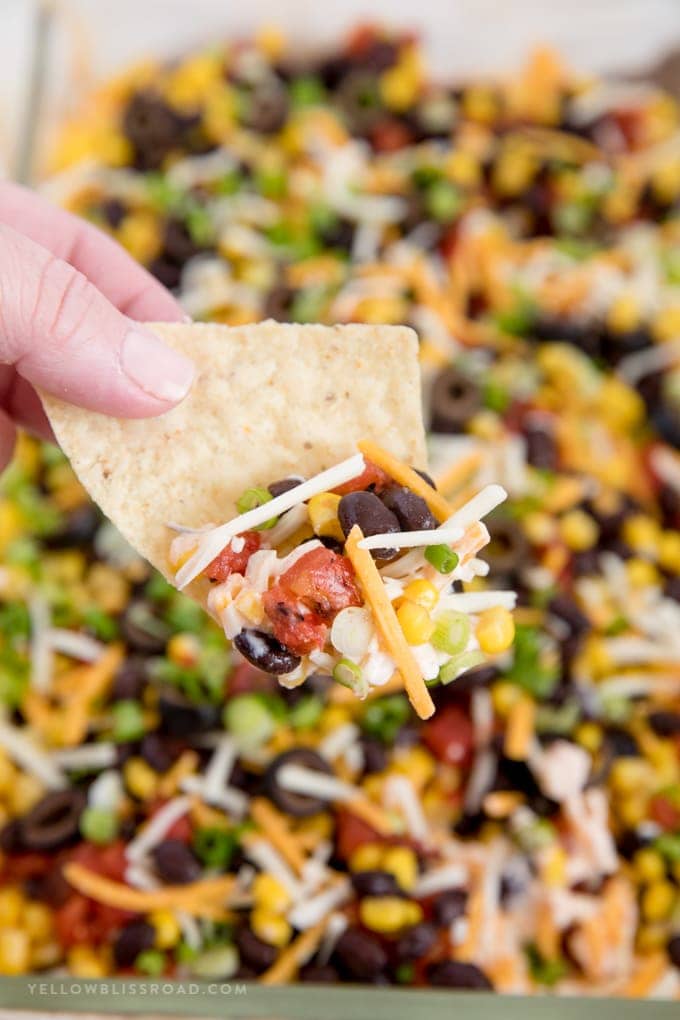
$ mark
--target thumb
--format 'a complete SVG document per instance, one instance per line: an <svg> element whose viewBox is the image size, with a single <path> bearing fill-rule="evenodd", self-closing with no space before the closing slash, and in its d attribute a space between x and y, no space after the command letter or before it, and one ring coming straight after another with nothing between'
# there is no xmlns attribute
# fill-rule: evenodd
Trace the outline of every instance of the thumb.
<svg viewBox="0 0 680 1020"><path fill-rule="evenodd" d="M15 365L17 372L32 384L74 404L115 416L135 418L157 415L168 410L186 396L193 379L193 363L166 345L161 339L117 310L83 274L13 229L0 224L0 363Z"/></svg>

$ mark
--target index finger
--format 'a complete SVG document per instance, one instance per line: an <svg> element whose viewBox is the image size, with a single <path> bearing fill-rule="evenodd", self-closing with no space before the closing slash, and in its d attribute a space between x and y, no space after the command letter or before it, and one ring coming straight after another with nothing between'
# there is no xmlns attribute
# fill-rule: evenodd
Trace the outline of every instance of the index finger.
<svg viewBox="0 0 680 1020"><path fill-rule="evenodd" d="M129 317L141 321L177 321L185 317L181 307L171 294L146 270L133 260L119 244L91 224L51 204L41 196L10 182L1 182L0 187L0 222L25 235L83 273L112 304Z"/></svg>

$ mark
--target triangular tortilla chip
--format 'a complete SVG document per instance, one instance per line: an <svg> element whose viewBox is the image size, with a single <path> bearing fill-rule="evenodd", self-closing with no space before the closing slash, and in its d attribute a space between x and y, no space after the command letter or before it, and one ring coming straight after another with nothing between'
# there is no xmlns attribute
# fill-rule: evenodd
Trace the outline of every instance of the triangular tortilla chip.
<svg viewBox="0 0 680 1020"><path fill-rule="evenodd" d="M195 359L198 374L191 392L179 406L157 419L119 420L78 408L41 393L54 433L87 491L133 547L171 580L167 555L172 534L164 525L171 521L192 527L225 522L236 514L236 500L248 487L264 485L292 474L310 476L355 453L358 440L370 438L413 466L426 466L416 335L407 327L358 325L328 326L267 323L234 328L211 324L154 324L150 327L171 346ZM208 583L201 578L186 590L204 604Z"/></svg>

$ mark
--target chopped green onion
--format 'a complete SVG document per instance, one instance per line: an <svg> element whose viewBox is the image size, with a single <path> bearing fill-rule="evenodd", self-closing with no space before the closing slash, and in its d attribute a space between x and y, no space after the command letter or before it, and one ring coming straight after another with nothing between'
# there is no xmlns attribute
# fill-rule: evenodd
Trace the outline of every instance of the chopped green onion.
<svg viewBox="0 0 680 1020"><path fill-rule="evenodd" d="M174 951L175 958L178 963L186 964L190 964L196 959L199 954L199 950L190 945L184 941L181 941L176 947Z"/></svg>
<svg viewBox="0 0 680 1020"><path fill-rule="evenodd" d="M276 728L276 720L261 697L256 694L243 694L235 697L228 702L224 710L223 719L225 727L237 740L242 749L253 749L264 743L274 732Z"/></svg>
<svg viewBox="0 0 680 1020"><path fill-rule="evenodd" d="M444 223L451 222L457 215L461 208L462 202L460 193L456 187L450 182L441 179L433 182L428 189L426 200L427 211L436 220Z"/></svg>
<svg viewBox="0 0 680 1020"><path fill-rule="evenodd" d="M196 202L192 202L187 204L185 211L186 226L190 236L194 243L200 246L208 244L214 236L214 228L212 219L207 209Z"/></svg>
<svg viewBox="0 0 680 1020"><path fill-rule="evenodd" d="M398 965L395 971L395 977L398 984L409 984L413 982L415 974L415 968L413 963L403 963Z"/></svg>
<svg viewBox="0 0 680 1020"><path fill-rule="evenodd" d="M235 974L239 965L238 953L232 943L214 946L198 954L190 964L191 973L197 977L209 979L209 978L227 980Z"/></svg>
<svg viewBox="0 0 680 1020"><path fill-rule="evenodd" d="M217 192L221 195L231 195L237 192L240 188L242 184L242 176L235 170L231 170L224 175L217 183Z"/></svg>
<svg viewBox="0 0 680 1020"><path fill-rule="evenodd" d="M527 853L531 853L544 848L554 843L556 836L554 827L551 822L544 818L537 818L520 827L515 833L515 837L520 847Z"/></svg>
<svg viewBox="0 0 680 1020"><path fill-rule="evenodd" d="M255 487L246 490L237 501L237 509L241 515L272 500L272 495L267 489ZM278 518L276 516L260 525L256 530L267 530L273 527L276 523Z"/></svg>
<svg viewBox="0 0 680 1020"><path fill-rule="evenodd" d="M388 745L392 745L400 729L407 721L412 713L406 696L398 694L383 697L368 704L361 721L362 729L369 735L375 737Z"/></svg>
<svg viewBox="0 0 680 1020"><path fill-rule="evenodd" d="M80 820L80 830L83 838L97 845L108 845L114 841L118 833L118 819L113 812L102 808L88 807L82 813Z"/></svg>
<svg viewBox="0 0 680 1020"><path fill-rule="evenodd" d="M135 968L142 973L152 977L157 977L161 975L165 969L166 963L166 955L159 950L155 949L150 949L142 952L138 955L135 961Z"/></svg>
<svg viewBox="0 0 680 1020"><path fill-rule="evenodd" d="M434 648L451 656L457 656L466 649L469 640L471 631L470 620L466 614L452 610L441 613L435 620L435 628L430 640Z"/></svg>
<svg viewBox="0 0 680 1020"><path fill-rule="evenodd" d="M201 862L208 867L222 869L227 869L230 863L238 842L236 833L232 830L226 830L215 827L197 829L193 838L193 849Z"/></svg>
<svg viewBox="0 0 680 1020"><path fill-rule="evenodd" d="M323 102L326 96L326 90L322 82L318 77L310 75L305 75L291 82L289 91L292 104L296 107L305 107L317 105Z"/></svg>
<svg viewBox="0 0 680 1020"><path fill-rule="evenodd" d="M665 857L670 863L674 864L680 861L680 833L672 833L668 832L658 836L654 843L655 849Z"/></svg>
<svg viewBox="0 0 680 1020"><path fill-rule="evenodd" d="M291 708L289 716L289 720L292 726L296 729L308 729L313 727L318 721L323 711L323 701L314 695L308 695L303 697Z"/></svg>
<svg viewBox="0 0 680 1020"><path fill-rule="evenodd" d="M484 662L484 654L476 650L472 650L456 656L448 661L440 668L439 675L439 679L442 684L447 685L456 679L464 672Z"/></svg>
<svg viewBox="0 0 680 1020"><path fill-rule="evenodd" d="M368 685L359 666L348 659L344 658L335 666L333 673L333 679L337 682L353 691L358 697L365 697L368 689Z"/></svg>
<svg viewBox="0 0 680 1020"><path fill-rule="evenodd" d="M119 630L117 621L98 607L88 607L83 614L83 624L93 635L103 641L109 641L113 640L118 636Z"/></svg>
<svg viewBox="0 0 680 1020"><path fill-rule="evenodd" d="M453 571L459 563L459 557L455 551L445 544L439 544L437 545L427 546L424 551L425 559L439 572L443 574L447 574Z"/></svg>
<svg viewBox="0 0 680 1020"><path fill-rule="evenodd" d="M117 701L112 707L113 722L112 729L112 735L115 742L122 743L132 742L141 738L145 732L145 725L142 705L137 701L130 699Z"/></svg>
<svg viewBox="0 0 680 1020"><path fill-rule="evenodd" d="M547 986L553 986L568 973L568 965L562 957L547 958L542 955L533 943L525 948L531 975L535 982Z"/></svg>
<svg viewBox="0 0 680 1020"><path fill-rule="evenodd" d="M255 182L257 189L261 194L270 199L279 199L284 197L287 191L288 181L285 169L282 167L266 167L259 170L256 175Z"/></svg>
<svg viewBox="0 0 680 1020"><path fill-rule="evenodd" d="M563 735L567 735L571 733L580 719L580 709L577 701L569 701L560 706L554 706L547 704L539 704L536 711L535 728L538 733L549 733Z"/></svg>

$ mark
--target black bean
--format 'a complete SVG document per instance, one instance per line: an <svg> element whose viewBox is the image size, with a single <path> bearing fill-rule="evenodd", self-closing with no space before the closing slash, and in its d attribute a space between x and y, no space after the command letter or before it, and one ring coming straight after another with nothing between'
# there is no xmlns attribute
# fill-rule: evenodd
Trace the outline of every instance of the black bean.
<svg viewBox="0 0 680 1020"><path fill-rule="evenodd" d="M145 602L138 600L130 603L122 615L120 625L122 635L126 643L131 650L146 655L155 655L163 652L171 633L169 628L154 613L150 605Z"/></svg>
<svg viewBox="0 0 680 1020"><path fill-rule="evenodd" d="M186 884L197 880L201 874L202 870L200 863L189 847L182 840L172 839L167 839L156 846L152 852L153 859L157 870L163 881L169 884Z"/></svg>
<svg viewBox="0 0 680 1020"><path fill-rule="evenodd" d="M198 244L184 221L176 218L171 218L166 223L163 235L162 257L179 267L183 267L190 260L208 249L206 245Z"/></svg>
<svg viewBox="0 0 680 1020"><path fill-rule="evenodd" d="M336 945L335 954L343 969L351 977L361 981L368 981L379 975L384 969L387 963L387 954L377 939L356 927L350 927L341 936Z"/></svg>
<svg viewBox="0 0 680 1020"><path fill-rule="evenodd" d="M536 468L543 470L555 471L558 466L558 450L553 436L547 428L536 425L530 424L524 427L524 433L527 445L527 462Z"/></svg>
<svg viewBox="0 0 680 1020"><path fill-rule="evenodd" d="M680 602L680 576L675 576L668 579L664 588L664 595L668 598L672 599L675 601Z"/></svg>
<svg viewBox="0 0 680 1020"><path fill-rule="evenodd" d="M577 636L581 636L591 629L591 625L590 620L581 611L573 599L568 595L564 593L560 593L552 598L548 605L549 612L567 624L572 635Z"/></svg>
<svg viewBox="0 0 680 1020"><path fill-rule="evenodd" d="M191 701L178 689L168 684L161 687L159 695L158 707L161 721L160 728L163 732L172 737L187 737L188 735L205 732L218 726L220 721L220 712L218 707L211 703L196 703Z"/></svg>
<svg viewBox="0 0 680 1020"><path fill-rule="evenodd" d="M362 736L360 743L363 755L363 770L364 774L370 774L383 771L387 764L387 753L385 747L382 742L374 738Z"/></svg>
<svg viewBox="0 0 680 1020"><path fill-rule="evenodd" d="M184 117L175 112L159 97L150 93L138 92L132 96L123 116L123 131L132 144L134 151L134 165L139 169L150 170L159 168L168 154L182 143L186 132L195 122L195 118Z"/></svg>
<svg viewBox="0 0 680 1020"><path fill-rule="evenodd" d="M651 835L636 829L625 829L617 838L616 842L618 851L620 855L627 860L631 860L639 850L651 844L654 841Z"/></svg>
<svg viewBox="0 0 680 1020"><path fill-rule="evenodd" d="M680 933L671 937L667 945L668 956L673 966L680 970Z"/></svg>
<svg viewBox="0 0 680 1020"><path fill-rule="evenodd" d="M118 227L126 215L127 210L125 204L118 198L113 197L104 201L100 204L99 209L106 223L114 229Z"/></svg>
<svg viewBox="0 0 680 1020"><path fill-rule="evenodd" d="M241 960L258 975L269 968L275 962L277 955L277 949L261 940L247 927L243 926L237 929L235 936L235 941Z"/></svg>
<svg viewBox="0 0 680 1020"><path fill-rule="evenodd" d="M291 322L291 307L295 292L289 287L282 282L273 286L266 296L263 308L263 318L268 319L272 319L278 322ZM271 492L271 485L268 487Z"/></svg>
<svg viewBox="0 0 680 1020"><path fill-rule="evenodd" d="M338 506L338 517L343 533L347 537L354 525L359 525L364 536L387 533L399 533L401 529L398 519L395 514L386 507L378 496L371 492L359 491L343 496ZM394 557L397 551L387 548L372 550L373 558L388 559Z"/></svg>
<svg viewBox="0 0 680 1020"><path fill-rule="evenodd" d="M345 76L336 93L336 100L344 115L352 132L359 135L364 135L370 132L383 114L376 75L362 70L355 70Z"/></svg>
<svg viewBox="0 0 680 1020"><path fill-rule="evenodd" d="M675 528L680 527L680 491L667 484L661 484L658 492L657 499L660 509L663 515L665 525L669 528Z"/></svg>
<svg viewBox="0 0 680 1020"><path fill-rule="evenodd" d="M173 763L174 757L166 742L157 732L152 732L145 735L141 742L140 751L141 755L148 764L156 771L162 773L167 771Z"/></svg>
<svg viewBox="0 0 680 1020"><path fill-rule="evenodd" d="M39 851L52 850L66 845L78 838L80 817L86 806L86 796L82 791L75 789L68 789L47 794L32 810L20 820L20 837L22 846L26 849Z"/></svg>
<svg viewBox="0 0 680 1020"><path fill-rule="evenodd" d="M483 971L473 964L454 960L444 960L430 965L427 970L427 976L430 984L439 987L461 988L472 990L493 990L493 985Z"/></svg>
<svg viewBox="0 0 680 1020"><path fill-rule="evenodd" d="M126 925L116 936L113 946L113 953L116 964L123 969L133 966L139 954L154 947L156 936L156 930L151 924L143 920L135 920Z"/></svg>
<svg viewBox="0 0 680 1020"><path fill-rule="evenodd" d="M259 629L243 629L234 640L234 645L245 659L262 671L270 674L279 675L290 673L300 664L301 659L291 652L272 635Z"/></svg>
<svg viewBox="0 0 680 1020"><path fill-rule="evenodd" d="M163 286L172 291L178 289L180 285L182 274L182 267L166 256L161 255L150 263L147 267L149 271Z"/></svg>
<svg viewBox="0 0 680 1020"><path fill-rule="evenodd" d="M400 961L409 961L418 959L426 955L436 942L438 935L436 927L428 922L422 922L406 930L399 938L396 944L396 955Z"/></svg>
<svg viewBox="0 0 680 1020"><path fill-rule="evenodd" d="M45 544L50 548L67 548L75 546L81 547L91 543L101 522L101 514L93 504L87 503L70 512L62 526L58 531L46 537Z"/></svg>
<svg viewBox="0 0 680 1020"><path fill-rule="evenodd" d="M298 980L304 983L321 984L336 984L339 980L339 976L336 968L329 964L324 965L309 963L301 968L298 975Z"/></svg>
<svg viewBox="0 0 680 1020"><path fill-rule="evenodd" d="M304 817L313 815L325 809L327 801L319 797L302 795L283 788L278 781L279 770L286 765L291 764L299 765L326 775L332 774L332 770L326 760L310 748L299 747L279 754L270 764L263 777L263 789L267 796L284 812L294 817Z"/></svg>
<svg viewBox="0 0 680 1020"><path fill-rule="evenodd" d="M319 232L319 237L325 247L349 252L353 244L356 228L356 224L351 220L339 217L330 224L322 228Z"/></svg>
<svg viewBox="0 0 680 1020"><path fill-rule="evenodd" d="M264 134L272 134L280 130L285 123L288 115L289 105L287 93L280 83L273 79L268 79L265 83L253 90L245 90L241 93L242 105L241 121L244 125L254 131Z"/></svg>
<svg viewBox="0 0 680 1020"><path fill-rule="evenodd" d="M23 848L22 841L21 818L14 818L7 822L0 830L0 850L4 853L12 853L21 851Z"/></svg>
<svg viewBox="0 0 680 1020"><path fill-rule="evenodd" d="M296 477L289 477L276 481L266 487L273 498L285 493L300 485L303 479Z"/></svg>
<svg viewBox="0 0 680 1020"><path fill-rule="evenodd" d="M680 734L680 712L658 710L651 712L648 716L648 721L651 727L656 734L661 737L672 737Z"/></svg>
<svg viewBox="0 0 680 1020"><path fill-rule="evenodd" d="M640 752L636 739L628 731L618 728L613 727L607 730L605 737L606 744L611 753L615 757L632 757L639 756Z"/></svg>
<svg viewBox="0 0 680 1020"><path fill-rule="evenodd" d="M357 895L361 897L399 896L401 891L394 875L389 872L378 870L357 871L352 874L352 885Z"/></svg>
<svg viewBox="0 0 680 1020"><path fill-rule="evenodd" d="M401 527L404 531L433 530L438 526L435 518L424 499L405 487L396 485L389 485L381 494L381 499L383 503L397 518Z"/></svg>
<svg viewBox="0 0 680 1020"><path fill-rule="evenodd" d="M455 888L444 891L437 895L433 905L433 914L434 918L439 925L445 927L449 927L455 920L464 915L467 906L468 894L466 890Z"/></svg>
<svg viewBox="0 0 680 1020"><path fill-rule="evenodd" d="M40 900L54 909L61 907L73 894L73 889L64 876L61 868L55 867L47 875L37 876L26 883L26 891L29 897Z"/></svg>
<svg viewBox="0 0 680 1020"><path fill-rule="evenodd" d="M590 323L562 318L545 318L541 317L534 322L531 329L531 336L538 340L545 341L561 341L572 344L593 357L599 357L601 353L601 337L599 331Z"/></svg>
<svg viewBox="0 0 680 1020"><path fill-rule="evenodd" d="M440 433L453 434L462 432L467 424L481 406L481 396L478 386L471 380L454 368L446 368L438 375L433 384L431 398L432 419L431 424L432 431Z"/></svg>
<svg viewBox="0 0 680 1020"><path fill-rule="evenodd" d="M673 447L680 450L680 405L673 402L666 395L661 402L650 409L650 417L655 427L662 438Z"/></svg>
<svg viewBox="0 0 680 1020"><path fill-rule="evenodd" d="M111 700L138 700L148 681L146 662L142 657L129 657L118 669L114 677L110 695Z"/></svg>
<svg viewBox="0 0 680 1020"><path fill-rule="evenodd" d="M574 553L571 560L572 568L575 576L579 577L597 574L599 569L599 559L600 553L598 549L590 549L580 552Z"/></svg>

